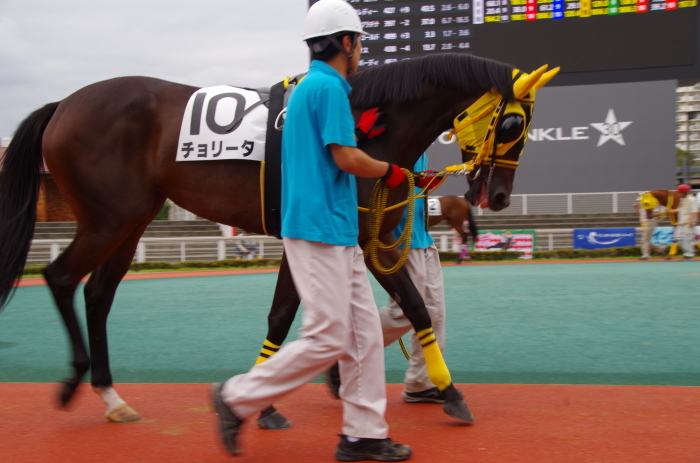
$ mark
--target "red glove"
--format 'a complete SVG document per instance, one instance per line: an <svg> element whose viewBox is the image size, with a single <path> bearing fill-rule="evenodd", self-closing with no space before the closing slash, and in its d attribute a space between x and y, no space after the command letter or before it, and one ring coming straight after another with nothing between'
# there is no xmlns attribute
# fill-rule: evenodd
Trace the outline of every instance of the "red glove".
<svg viewBox="0 0 700 463"><path fill-rule="evenodd" d="M433 175L428 175L432 173L435 174L439 171L432 170L428 170L423 172L425 174L429 174L424 177L419 178L416 183L416 186L422 189L432 184L432 188L436 187L439 181L439 178ZM431 187L427 188L431 190Z"/></svg>
<svg viewBox="0 0 700 463"><path fill-rule="evenodd" d="M400 184L406 179L406 175L401 169L398 165L393 164L389 164L389 167L386 173L381 179L390 189L394 188Z"/></svg>
<svg viewBox="0 0 700 463"><path fill-rule="evenodd" d="M377 136L386 130L386 125L377 125L377 120L385 113L379 112L379 108L374 107L362 113L356 127L355 132L358 142L362 142L366 140Z"/></svg>

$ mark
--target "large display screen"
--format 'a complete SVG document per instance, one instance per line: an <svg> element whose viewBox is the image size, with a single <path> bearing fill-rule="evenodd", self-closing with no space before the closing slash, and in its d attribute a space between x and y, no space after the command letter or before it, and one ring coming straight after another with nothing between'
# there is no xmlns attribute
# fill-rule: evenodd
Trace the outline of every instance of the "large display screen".
<svg viewBox="0 0 700 463"><path fill-rule="evenodd" d="M438 0L348 0L360 16L364 29L370 34L363 39L361 67L372 66L433 53L448 52L466 52L510 63L524 69L536 68L545 63L561 67L564 73L695 65L695 51L697 16L697 0Z"/></svg>

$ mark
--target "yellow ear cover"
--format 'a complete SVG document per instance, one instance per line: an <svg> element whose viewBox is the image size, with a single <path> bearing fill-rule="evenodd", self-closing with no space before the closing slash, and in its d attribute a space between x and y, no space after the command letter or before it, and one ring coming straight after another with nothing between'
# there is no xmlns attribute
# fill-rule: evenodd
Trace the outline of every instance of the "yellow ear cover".
<svg viewBox="0 0 700 463"><path fill-rule="evenodd" d="M431 381L439 390L443 391L452 384L451 375L445 363L434 333L432 328L427 328L416 333L421 345L425 359L428 375Z"/></svg>
<svg viewBox="0 0 700 463"><path fill-rule="evenodd" d="M256 360L255 365L257 365L266 361L279 350L280 346L276 345L272 343L266 339L264 342L259 355Z"/></svg>
<svg viewBox="0 0 700 463"><path fill-rule="evenodd" d="M644 192L646 193L641 194L639 200L641 207L646 210L653 209L660 204L657 198L649 192Z"/></svg>

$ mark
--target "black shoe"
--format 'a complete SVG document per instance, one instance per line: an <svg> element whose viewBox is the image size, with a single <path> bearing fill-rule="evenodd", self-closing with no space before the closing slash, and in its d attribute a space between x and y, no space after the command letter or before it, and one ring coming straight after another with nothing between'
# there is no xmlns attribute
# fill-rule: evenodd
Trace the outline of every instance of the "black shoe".
<svg viewBox="0 0 700 463"><path fill-rule="evenodd" d="M351 462L368 460L390 462L395 462L407 460L411 455L412 452L410 446L394 443L390 438L382 439L361 438L356 442L348 442L346 435L340 435L341 440L337 447L335 454L337 460L343 462Z"/></svg>
<svg viewBox="0 0 700 463"><path fill-rule="evenodd" d="M693 260L693 258L685 256L683 257L683 261L689 261Z"/></svg>
<svg viewBox="0 0 700 463"><path fill-rule="evenodd" d="M210 392L214 411L218 417L218 427L221 439L224 445L230 454L234 456L241 454L241 450L237 444L237 438L243 421L234 415L230 408L226 405L221 396L221 390L224 383L211 383Z"/></svg>
<svg viewBox="0 0 700 463"><path fill-rule="evenodd" d="M272 405L261 412L258 420L256 421L259 428L267 430L285 430L291 428L292 424L278 411Z"/></svg>
<svg viewBox="0 0 700 463"><path fill-rule="evenodd" d="M445 397L442 391L441 391L436 387L432 388L424 391L412 393L407 392L403 391L402 395L404 402L411 403L428 403L443 404L445 401Z"/></svg>

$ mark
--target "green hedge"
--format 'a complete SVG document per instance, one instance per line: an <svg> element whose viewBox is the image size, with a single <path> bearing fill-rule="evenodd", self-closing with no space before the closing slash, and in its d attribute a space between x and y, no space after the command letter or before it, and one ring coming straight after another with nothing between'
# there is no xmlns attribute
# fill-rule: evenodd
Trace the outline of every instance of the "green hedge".
<svg viewBox="0 0 700 463"><path fill-rule="evenodd" d="M179 263L155 262L132 263L129 270L136 271L147 270L170 269L195 268L207 269L226 268L274 267L279 267L281 263L281 259L255 259L251 260L224 260L207 262L187 261ZM24 275L35 274L41 274L45 266L27 266L23 272Z"/></svg>
<svg viewBox="0 0 700 463"><path fill-rule="evenodd" d="M520 258L523 253L511 251L472 251L470 253L471 261L492 261L515 260ZM456 261L460 253L458 252L439 252L441 262L452 262Z"/></svg>
<svg viewBox="0 0 700 463"><path fill-rule="evenodd" d="M282 259L270 259L236 260L229 259L209 262L188 261L179 263L155 262L132 263L130 267L132 271L167 269L200 268L205 269L228 268L271 267L279 267ZM533 259L575 259L637 257L641 256L641 250L640 246L591 250L575 249L564 249L552 251L534 252ZM497 261L516 260L520 258L523 253L510 251L470 251L471 261ZM453 262L457 260L460 252L439 252L441 262ZM23 275L36 274L41 274L44 266L28 266L23 271ZM666 255L653 250L651 255L662 256Z"/></svg>
<svg viewBox="0 0 700 463"><path fill-rule="evenodd" d="M25 267L23 271L23 275L37 274L41 274L44 268L44 266L27 266L29 267Z"/></svg>
<svg viewBox="0 0 700 463"><path fill-rule="evenodd" d="M187 261L179 263L155 262L132 263L129 270L136 271L154 269L169 269L192 268L212 269L221 268L238 268L261 267L279 267L282 259L266 259L238 260L229 259L207 262L191 261Z"/></svg>
<svg viewBox="0 0 700 463"><path fill-rule="evenodd" d="M601 249L592 250L576 249L564 249L551 251L533 252L533 259L567 259L590 258L606 258L629 257L637 257L641 256L641 247L635 246L633 247L624 247ZM666 255L653 250L651 255L661 256Z"/></svg>

